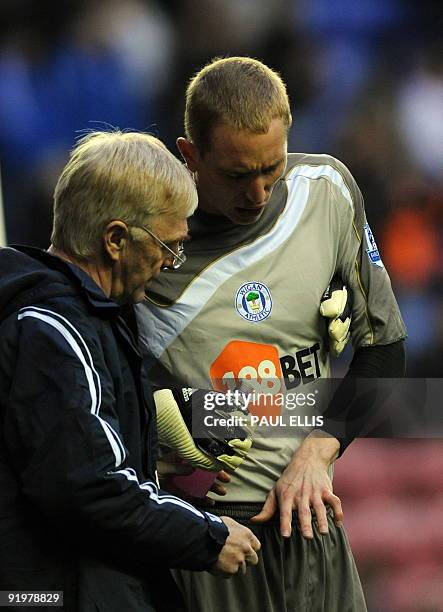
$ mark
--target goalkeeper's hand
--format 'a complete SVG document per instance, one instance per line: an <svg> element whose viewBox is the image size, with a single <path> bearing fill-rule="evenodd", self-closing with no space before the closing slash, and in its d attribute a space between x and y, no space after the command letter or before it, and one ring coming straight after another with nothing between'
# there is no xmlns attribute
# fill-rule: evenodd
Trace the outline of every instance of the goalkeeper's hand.
<svg viewBox="0 0 443 612"><path fill-rule="evenodd" d="M213 471L218 471L224 468L234 470L242 463L251 446L252 442L247 429L239 427L232 429L226 428L226 437L217 437L208 429L208 437L192 438L192 415L202 419L204 402L204 397L209 391L185 389L174 390L168 389L162 389L153 393L157 412L157 429L160 443L175 451L177 455L189 462L193 467ZM229 417L233 413L229 411L221 416ZM215 411L220 416L220 408Z"/></svg>
<svg viewBox="0 0 443 612"><path fill-rule="evenodd" d="M341 354L349 339L350 335L351 311L351 291L346 286L339 276L334 276L330 284L325 291L321 299L320 309L320 313L329 320L328 327L330 350L337 357Z"/></svg>

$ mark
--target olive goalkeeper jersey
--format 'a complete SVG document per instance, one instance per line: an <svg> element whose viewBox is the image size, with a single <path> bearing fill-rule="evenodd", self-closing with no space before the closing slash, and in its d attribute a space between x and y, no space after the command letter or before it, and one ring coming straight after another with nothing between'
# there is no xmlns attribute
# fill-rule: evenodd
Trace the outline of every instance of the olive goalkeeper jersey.
<svg viewBox="0 0 443 612"><path fill-rule="evenodd" d="M330 373L326 322L319 312L320 299L333 276L338 274L353 291L351 334L354 348L394 343L407 335L383 262L365 215L362 196L352 176L342 163L327 155L290 154L284 175L276 184L262 217L252 225L236 225L227 219L199 211L189 220L191 242L186 245L187 261L176 271L163 273L150 286L148 302L136 307L142 347L159 361L153 370L154 382L166 386L231 389L241 380L250 378L257 392L269 393L309 392L318 377L328 377ZM244 462L233 475L224 501L262 502L310 428L291 427L287 438L257 435Z"/></svg>

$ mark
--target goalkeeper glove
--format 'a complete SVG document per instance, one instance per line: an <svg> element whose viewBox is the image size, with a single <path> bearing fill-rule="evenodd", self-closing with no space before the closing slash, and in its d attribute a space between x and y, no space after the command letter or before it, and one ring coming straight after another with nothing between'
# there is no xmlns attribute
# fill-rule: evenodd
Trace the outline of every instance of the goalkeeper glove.
<svg viewBox="0 0 443 612"><path fill-rule="evenodd" d="M337 357L341 354L349 339L350 335L351 311L351 291L348 289L339 276L334 276L330 284L325 291L321 299L320 309L320 313L329 320L328 327L329 341L331 352Z"/></svg>
<svg viewBox="0 0 443 612"><path fill-rule="evenodd" d="M178 390L162 389L153 393L157 412L157 426L159 441L174 451L193 466L201 469L217 471L226 468L235 470L243 461L252 444L249 430L242 427L226 428L227 435L223 438L215 435L209 428L207 432L209 437L193 438L191 433L192 429L192 413L199 418L208 413L204 409L204 399L208 392L204 390L182 389ZM226 418L239 413L216 408L212 413Z"/></svg>

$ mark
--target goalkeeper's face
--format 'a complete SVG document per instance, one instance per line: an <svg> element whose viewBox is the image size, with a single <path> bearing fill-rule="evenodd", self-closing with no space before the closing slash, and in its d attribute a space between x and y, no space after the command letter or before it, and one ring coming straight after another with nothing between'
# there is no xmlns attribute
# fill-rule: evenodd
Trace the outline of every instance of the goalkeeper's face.
<svg viewBox="0 0 443 612"><path fill-rule="evenodd" d="M246 225L255 222L261 217L270 198L275 184L281 177L285 169L287 156L287 130L281 119L274 119L266 133L255 133L244 130L240 130L224 124L217 125L212 131L210 149L201 154L196 146L182 138L178 139L177 144L196 180L199 197L199 207L209 213L226 217L236 224Z"/></svg>

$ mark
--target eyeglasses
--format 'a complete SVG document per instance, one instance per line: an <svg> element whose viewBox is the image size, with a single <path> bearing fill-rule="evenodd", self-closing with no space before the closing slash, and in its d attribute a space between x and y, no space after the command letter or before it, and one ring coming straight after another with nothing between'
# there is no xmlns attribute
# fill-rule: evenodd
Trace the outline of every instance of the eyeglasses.
<svg viewBox="0 0 443 612"><path fill-rule="evenodd" d="M171 269L176 270L187 260L186 256L184 252L184 245L182 241L178 241L177 251L175 251L154 234L151 230L144 226L132 226L143 230L146 232L160 244L163 249L167 251L168 258L171 257L171 264L169 265L163 266L163 270Z"/></svg>

